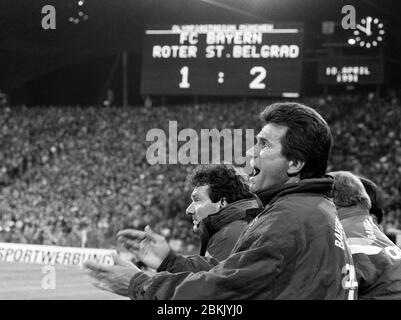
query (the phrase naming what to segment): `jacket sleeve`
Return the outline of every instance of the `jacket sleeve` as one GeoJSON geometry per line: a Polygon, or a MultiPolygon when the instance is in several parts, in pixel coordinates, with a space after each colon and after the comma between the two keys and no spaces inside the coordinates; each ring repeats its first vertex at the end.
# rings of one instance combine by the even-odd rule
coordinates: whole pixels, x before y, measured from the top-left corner
{"type": "Polygon", "coordinates": [[[283,285],[287,285],[290,280],[282,276],[286,259],[295,255],[296,245],[289,225],[291,221],[284,222],[279,218],[269,215],[258,220],[262,225],[248,233],[249,235],[242,241],[243,245],[239,245],[237,252],[233,253],[226,259],[208,271],[203,271],[195,273],[189,272],[182,272],[174,274],[167,272],[162,272],[150,277],[140,272],[131,279],[129,290],[129,296],[133,299],[190,299],[194,300],[203,299],[225,300],[230,299],[253,299],[262,297],[267,299],[276,297],[283,285]],[[267,220],[262,222],[259,220],[267,220]]]}
{"type": "Polygon", "coordinates": [[[157,270],[157,272],[167,271],[171,273],[185,272],[186,271],[192,272],[207,271],[213,268],[219,262],[215,259],[196,255],[187,257],[185,257],[176,254],[172,251],[170,251],[167,257],[163,261],[157,270]]]}
{"type": "Polygon", "coordinates": [[[129,294],[132,299],[157,299],[202,300],[213,299],[217,300],[238,299],[252,299],[254,295],[258,296],[263,289],[267,295],[267,290],[274,291],[274,282],[281,268],[283,257],[281,254],[267,254],[268,251],[274,252],[270,246],[264,246],[254,250],[240,252],[233,255],[209,271],[203,271],[195,273],[189,272],[172,273],[162,272],[150,277],[141,272],[133,277],[130,284],[129,294]],[[262,252],[266,253],[264,258],[255,260],[254,255],[260,256],[262,252]]]}

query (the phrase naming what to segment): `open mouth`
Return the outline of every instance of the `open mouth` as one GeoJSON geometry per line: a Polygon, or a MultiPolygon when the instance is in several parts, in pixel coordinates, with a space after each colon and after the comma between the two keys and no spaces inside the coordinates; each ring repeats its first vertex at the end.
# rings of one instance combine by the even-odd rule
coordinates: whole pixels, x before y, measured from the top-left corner
{"type": "Polygon", "coordinates": [[[199,222],[198,222],[195,220],[193,220],[193,231],[196,232],[198,231],[199,227],[199,222]]]}
{"type": "Polygon", "coordinates": [[[199,225],[199,221],[197,221],[194,217],[192,223],[193,221],[193,227],[198,227],[199,225]]]}
{"type": "Polygon", "coordinates": [[[251,172],[250,177],[254,177],[258,175],[260,173],[260,169],[256,167],[254,167],[252,173],[251,172]]]}

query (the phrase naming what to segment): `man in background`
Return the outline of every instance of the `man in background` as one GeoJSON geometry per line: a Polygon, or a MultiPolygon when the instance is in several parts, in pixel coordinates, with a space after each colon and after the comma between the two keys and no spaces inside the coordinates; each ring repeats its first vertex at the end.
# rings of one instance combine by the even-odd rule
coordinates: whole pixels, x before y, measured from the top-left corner
{"type": "Polygon", "coordinates": [[[373,221],[370,211],[372,207],[370,199],[366,191],[359,178],[350,172],[344,171],[339,171],[330,173],[334,178],[334,201],[337,207],[338,214],[348,239],[353,257],[359,287],[358,291],[359,299],[387,299],[401,300],[401,249],[396,246],[377,226],[373,221]]]}
{"type": "Polygon", "coordinates": [[[367,178],[359,176],[359,178],[363,185],[369,197],[371,202],[371,206],[369,210],[369,214],[371,215],[373,220],[378,226],[381,231],[383,231],[383,225],[382,225],[384,217],[383,206],[383,193],[375,183],[371,180],[367,178]]]}
{"type": "Polygon", "coordinates": [[[194,232],[199,232],[201,240],[200,256],[185,257],[176,254],[170,249],[164,237],[155,233],[148,227],[143,231],[129,229],[118,232],[119,240],[130,250],[139,248],[139,259],[149,267],[162,271],[176,272],[209,270],[212,266],[200,257],[206,256],[221,261],[228,257],[243,230],[247,225],[247,216],[253,216],[260,209],[254,196],[250,191],[249,186],[240,175],[238,175],[234,168],[228,165],[217,164],[213,165],[198,166],[189,177],[189,181],[193,189],[191,196],[192,201],[185,212],[193,218],[194,232]]]}

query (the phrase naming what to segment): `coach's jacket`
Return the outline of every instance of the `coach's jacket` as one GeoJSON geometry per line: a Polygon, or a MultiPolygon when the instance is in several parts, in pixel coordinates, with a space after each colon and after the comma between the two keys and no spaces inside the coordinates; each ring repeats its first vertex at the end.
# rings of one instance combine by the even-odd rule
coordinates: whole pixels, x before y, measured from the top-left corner
{"type": "Polygon", "coordinates": [[[394,244],[376,225],[372,220],[368,211],[358,206],[338,208],[338,214],[349,242],[353,258],[359,285],[358,291],[359,299],[363,300],[368,299],[392,299],[401,300],[401,249],[394,244]]]}
{"type": "MultiPolygon", "coordinates": [[[[199,230],[201,239],[201,245],[200,256],[208,256],[220,261],[226,259],[230,254],[240,235],[247,225],[247,217],[263,210],[255,198],[241,200],[231,203],[214,214],[210,215],[201,221],[199,230]]],[[[214,265],[208,262],[204,263],[205,260],[197,256],[184,257],[178,254],[177,256],[172,250],[156,271],[168,271],[173,273],[187,271],[196,272],[211,269],[214,265]]]]}
{"type": "MultiPolygon", "coordinates": [[[[332,178],[302,180],[298,183],[288,184],[277,189],[258,194],[265,208],[248,226],[241,235],[230,256],[225,260],[217,264],[210,271],[173,273],[161,272],[151,277],[140,271],[132,277],[128,292],[131,299],[304,299],[355,299],[357,285],[353,271],[352,257],[334,205],[330,198],[333,182],[332,178]]],[[[209,260],[211,264],[217,262],[209,260]]]]}

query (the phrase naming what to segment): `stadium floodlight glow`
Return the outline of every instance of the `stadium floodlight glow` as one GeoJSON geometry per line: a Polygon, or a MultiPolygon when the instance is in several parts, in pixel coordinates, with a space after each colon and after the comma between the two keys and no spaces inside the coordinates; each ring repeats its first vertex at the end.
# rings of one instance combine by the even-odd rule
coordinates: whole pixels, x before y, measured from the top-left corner
{"type": "Polygon", "coordinates": [[[239,8],[233,6],[228,4],[225,4],[215,0],[198,0],[200,1],[219,8],[229,11],[241,14],[242,15],[250,17],[254,19],[254,18],[259,19],[264,19],[264,17],[259,15],[255,14],[252,12],[239,8]]]}
{"type": "Polygon", "coordinates": [[[351,38],[351,39],[348,40],[348,43],[351,45],[353,45],[357,42],[355,40],[351,38]]]}
{"type": "Polygon", "coordinates": [[[84,0],[80,0],[79,2],[78,0],[78,5],[81,6],[83,6],[84,2],[84,0]]]}
{"type": "MultiPolygon", "coordinates": [[[[300,29],[298,28],[289,28],[285,29],[279,28],[281,29],[276,29],[266,30],[260,31],[260,33],[265,34],[283,34],[300,33],[300,29]]],[[[183,32],[180,30],[145,30],[145,34],[148,35],[161,35],[176,34],[180,34],[183,32]]],[[[206,34],[209,32],[206,30],[198,30],[200,31],[195,31],[199,34],[206,34]]]]}
{"type": "Polygon", "coordinates": [[[300,94],[296,92],[283,92],[282,95],[282,97],[287,98],[299,98],[300,94]]]}

